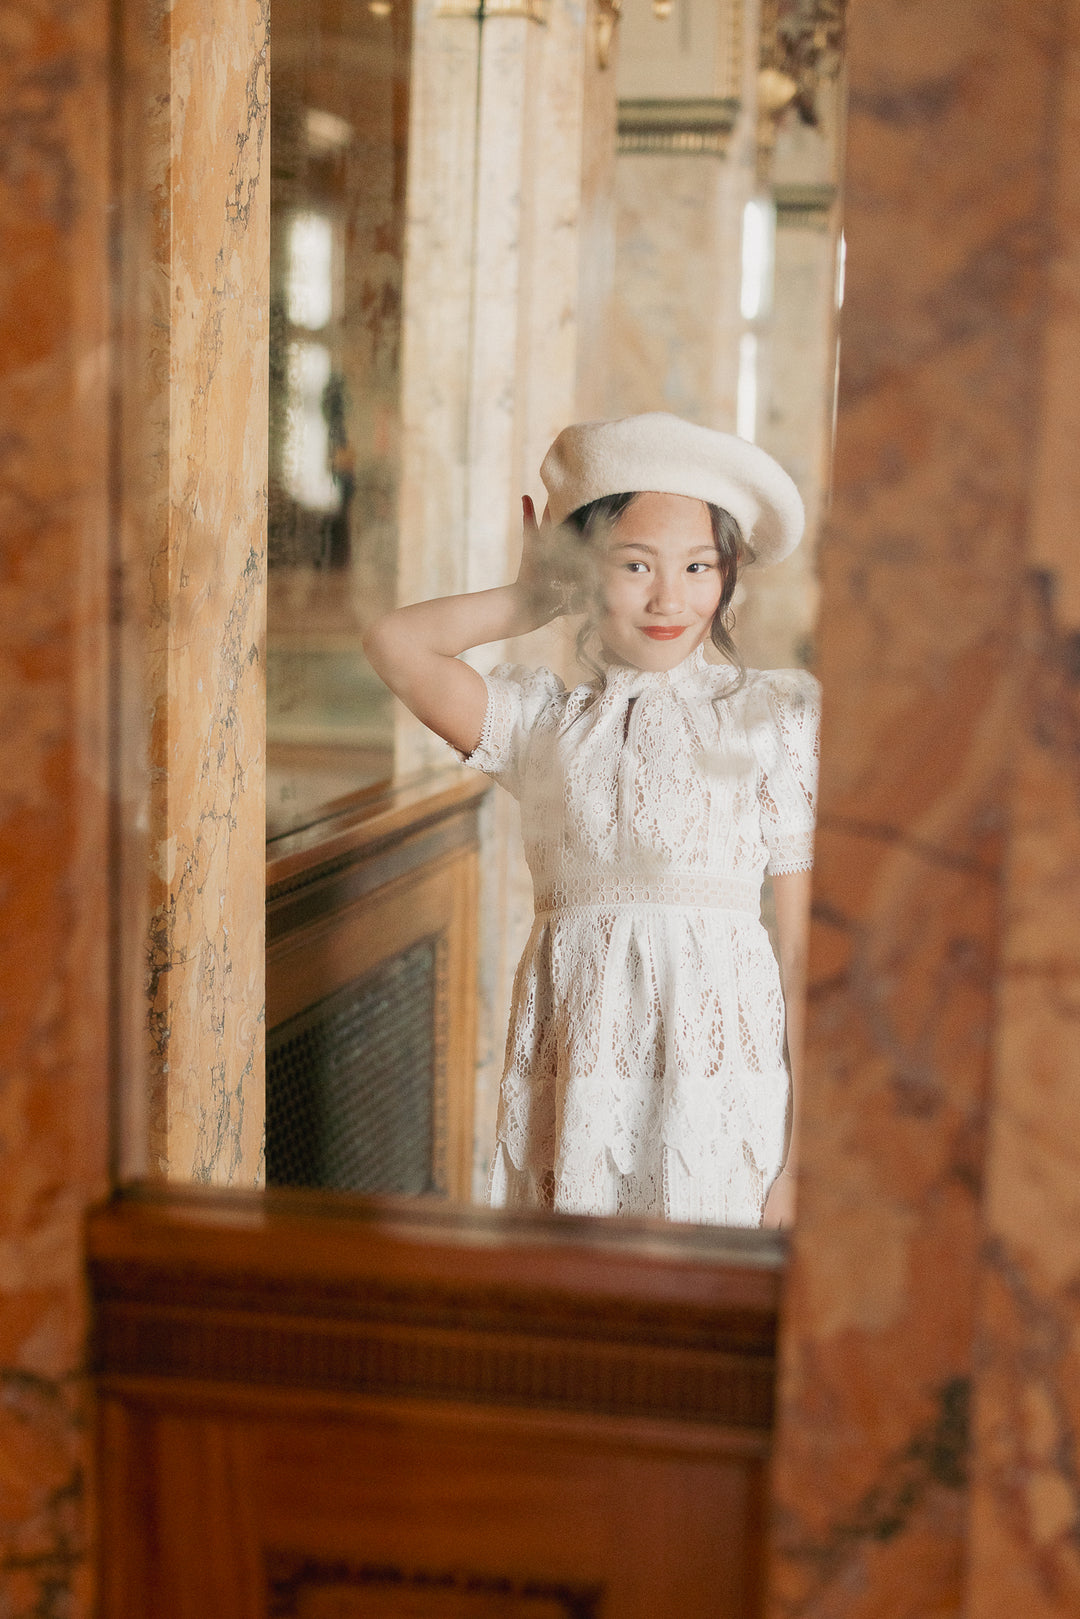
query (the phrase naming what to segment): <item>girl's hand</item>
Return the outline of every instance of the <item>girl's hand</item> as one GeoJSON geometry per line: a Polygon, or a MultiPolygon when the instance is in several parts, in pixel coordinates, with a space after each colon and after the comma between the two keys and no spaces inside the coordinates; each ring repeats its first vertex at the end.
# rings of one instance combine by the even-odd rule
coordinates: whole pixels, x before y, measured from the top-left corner
{"type": "Polygon", "coordinates": [[[516,585],[525,594],[530,606],[544,621],[567,611],[567,592],[562,580],[553,529],[546,509],[541,523],[537,521],[534,503],[528,495],[522,497],[523,527],[522,555],[516,585]]]}
{"type": "Polygon", "coordinates": [[[790,1229],[794,1223],[796,1196],[796,1179],[786,1168],[781,1170],[771,1187],[765,1203],[762,1224],[764,1228],[790,1229]]]}

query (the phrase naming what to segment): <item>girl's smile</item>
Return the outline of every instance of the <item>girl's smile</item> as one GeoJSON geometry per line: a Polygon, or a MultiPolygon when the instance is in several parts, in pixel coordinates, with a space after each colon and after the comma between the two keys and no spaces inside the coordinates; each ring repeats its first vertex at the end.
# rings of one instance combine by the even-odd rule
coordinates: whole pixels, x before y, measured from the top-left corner
{"type": "Polygon", "coordinates": [[[601,609],[597,626],[606,652],[614,659],[646,671],[660,672],[675,668],[701,644],[709,632],[722,595],[723,584],[709,510],[701,499],[649,491],[638,495],[612,525],[600,560],[599,575],[601,609]]]}

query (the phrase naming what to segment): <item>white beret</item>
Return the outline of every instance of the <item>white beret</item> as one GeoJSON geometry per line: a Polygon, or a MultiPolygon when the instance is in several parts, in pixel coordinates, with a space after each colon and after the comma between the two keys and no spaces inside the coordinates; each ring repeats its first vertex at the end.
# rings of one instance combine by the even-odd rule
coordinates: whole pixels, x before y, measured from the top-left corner
{"type": "Polygon", "coordinates": [[[761,448],[737,436],[693,424],[666,412],[653,412],[615,420],[580,423],[564,429],[555,440],[540,467],[552,521],[558,524],[579,507],[605,496],[633,492],[662,492],[697,498],[730,512],[761,564],[779,561],[797,547],[806,522],[803,503],[795,483],[777,462],[761,448]]]}

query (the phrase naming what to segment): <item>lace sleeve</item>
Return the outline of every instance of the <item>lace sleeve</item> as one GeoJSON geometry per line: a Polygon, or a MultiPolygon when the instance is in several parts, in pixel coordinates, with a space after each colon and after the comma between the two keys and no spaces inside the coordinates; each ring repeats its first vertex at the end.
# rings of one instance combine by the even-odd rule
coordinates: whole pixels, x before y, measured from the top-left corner
{"type": "Polygon", "coordinates": [[[772,876],[810,869],[813,862],[813,838],[819,749],[820,691],[817,680],[802,670],[772,672],[762,683],[768,712],[759,789],[763,836],[770,855],[766,871],[772,876]]]}
{"type": "Polygon", "coordinates": [[[517,797],[521,764],[529,736],[537,720],[553,699],[564,691],[562,681],[547,668],[532,670],[519,665],[502,664],[483,676],[489,696],[480,741],[468,756],[453,750],[464,764],[488,773],[517,797]]]}

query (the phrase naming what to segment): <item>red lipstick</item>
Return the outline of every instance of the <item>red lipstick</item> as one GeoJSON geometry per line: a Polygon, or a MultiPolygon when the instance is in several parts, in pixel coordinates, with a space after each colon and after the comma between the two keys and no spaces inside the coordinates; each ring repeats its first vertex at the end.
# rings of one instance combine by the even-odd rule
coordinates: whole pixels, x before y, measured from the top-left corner
{"type": "Polygon", "coordinates": [[[684,633],[685,626],[652,626],[643,628],[643,633],[655,640],[674,640],[684,633]]]}

